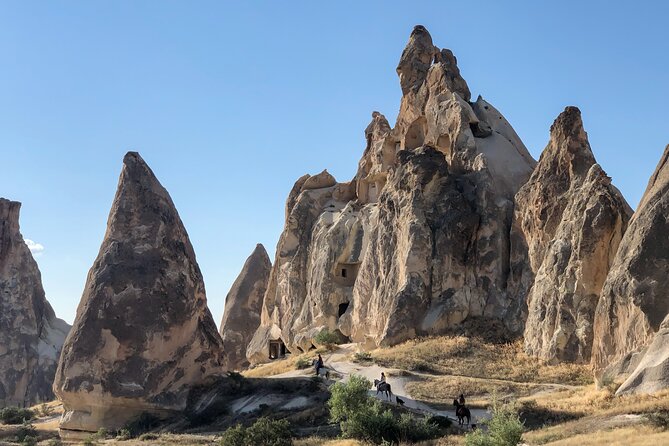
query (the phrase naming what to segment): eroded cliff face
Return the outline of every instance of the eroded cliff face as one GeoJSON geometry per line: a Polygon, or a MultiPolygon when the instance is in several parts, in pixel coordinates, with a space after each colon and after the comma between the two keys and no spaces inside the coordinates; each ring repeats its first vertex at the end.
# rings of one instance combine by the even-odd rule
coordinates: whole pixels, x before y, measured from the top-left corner
{"type": "Polygon", "coordinates": [[[116,195],[110,212],[106,233],[97,258],[89,272],[75,322],[63,348],[54,386],[55,393],[63,403],[65,411],[60,424],[61,432],[65,437],[95,432],[100,428],[117,429],[143,412],[151,412],[161,416],[184,409],[188,390],[208,376],[222,372],[222,341],[207,306],[204,285],[191,243],[171,198],[138,153],[129,152],[125,157],[116,195]]]}
{"type": "Polygon", "coordinates": [[[623,238],[604,286],[595,316],[595,338],[592,361],[597,380],[601,381],[631,374],[618,393],[652,391],[669,387],[669,350],[666,342],[669,325],[669,296],[667,292],[669,285],[669,236],[669,220],[669,150],[668,146],[648,184],[647,188],[623,238]]]}
{"type": "Polygon", "coordinates": [[[45,296],[38,267],[20,232],[19,221],[20,203],[0,198],[0,407],[9,406],[28,406],[53,399],[52,385],[61,349],[70,327],[63,321],[57,318],[45,296]]]}
{"type": "Polygon", "coordinates": [[[527,295],[528,315],[524,332],[525,348],[528,353],[548,361],[589,362],[592,348],[594,316],[602,287],[632,212],[629,206],[595,160],[582,124],[580,111],[575,107],[567,107],[551,126],[551,138],[528,182],[517,192],[512,241],[512,272],[509,289],[522,299],[527,295]]]}
{"type": "Polygon", "coordinates": [[[259,243],[248,258],[226,297],[224,313],[221,324],[220,333],[223,340],[223,365],[226,370],[240,370],[248,366],[248,362],[246,358],[246,348],[260,324],[260,314],[262,306],[262,302],[267,286],[271,269],[271,263],[268,255],[263,245],[259,243]]]}
{"type": "Polygon", "coordinates": [[[298,180],[289,195],[286,207],[286,223],[278,245],[261,315],[261,323],[248,348],[247,356],[252,363],[268,361],[270,341],[283,342],[289,350],[305,351],[313,346],[315,337],[323,328],[340,332],[352,340],[372,346],[399,342],[418,335],[441,333],[471,317],[493,318],[504,321],[511,333],[522,334],[525,304],[506,292],[509,269],[509,236],[513,214],[513,196],[529,177],[536,164],[510,125],[494,107],[481,98],[470,103],[470,91],[450,50],[436,48],[425,27],[416,26],[397,66],[403,96],[397,122],[393,128],[382,114],[375,111],[365,133],[367,142],[356,176],[350,183],[338,183],[325,171],[315,177],[305,176],[298,180]]]}

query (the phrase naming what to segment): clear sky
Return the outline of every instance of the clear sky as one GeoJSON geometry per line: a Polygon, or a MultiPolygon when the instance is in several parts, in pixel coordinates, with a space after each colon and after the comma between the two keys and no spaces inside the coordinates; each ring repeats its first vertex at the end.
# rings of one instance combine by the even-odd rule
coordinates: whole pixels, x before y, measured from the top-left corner
{"type": "Polygon", "coordinates": [[[547,143],[550,124],[566,105],[580,106],[595,156],[634,208],[669,138],[667,103],[669,96],[669,40],[667,33],[668,2],[543,1],[326,2],[118,1],[0,1],[0,196],[23,202],[21,224],[24,237],[34,242],[46,292],[58,315],[72,323],[89,268],[97,255],[125,151],[138,150],[170,193],[191,237],[206,284],[210,310],[219,323],[226,293],[246,258],[259,241],[265,245],[272,259],[283,223],[285,198],[297,177],[327,168],[340,182],[352,178],[365,143],[363,132],[374,109],[395,121],[401,93],[394,69],[414,24],[424,24],[432,34],[435,45],[452,49],[475,98],[479,93],[503,112],[536,158],[547,143]]]}

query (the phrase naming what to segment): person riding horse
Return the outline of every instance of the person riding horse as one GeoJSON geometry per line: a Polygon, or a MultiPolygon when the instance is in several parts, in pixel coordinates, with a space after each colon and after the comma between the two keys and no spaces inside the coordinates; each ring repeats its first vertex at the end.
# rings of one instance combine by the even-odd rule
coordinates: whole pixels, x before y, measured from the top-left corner
{"type": "Polygon", "coordinates": [[[469,409],[464,405],[464,396],[461,394],[459,398],[453,400],[453,404],[456,408],[455,413],[459,423],[461,425],[465,424],[465,418],[466,420],[466,424],[469,425],[471,420],[471,413],[469,409]]]}
{"type": "Polygon", "coordinates": [[[324,363],[320,353],[319,355],[318,353],[318,358],[315,364],[315,368],[316,376],[319,376],[319,373],[320,369],[324,367],[324,363]]]}
{"type": "Polygon", "coordinates": [[[385,396],[387,396],[390,400],[392,397],[392,392],[391,385],[386,382],[386,377],[383,371],[381,374],[381,379],[377,380],[376,378],[374,381],[374,386],[377,390],[377,395],[380,393],[385,396]]]}

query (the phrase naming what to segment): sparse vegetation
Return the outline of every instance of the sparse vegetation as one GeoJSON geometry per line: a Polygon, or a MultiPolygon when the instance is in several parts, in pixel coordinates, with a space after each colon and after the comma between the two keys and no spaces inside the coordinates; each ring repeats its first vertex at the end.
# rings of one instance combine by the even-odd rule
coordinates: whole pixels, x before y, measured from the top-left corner
{"type": "Polygon", "coordinates": [[[62,446],[63,444],[60,438],[52,438],[48,440],[47,445],[48,446],[62,446]]]}
{"type": "Polygon", "coordinates": [[[337,331],[333,332],[327,329],[324,329],[318,333],[314,339],[314,343],[325,346],[329,350],[334,349],[336,345],[342,344],[346,342],[346,338],[337,331]]]}
{"type": "Polygon", "coordinates": [[[6,407],[0,411],[0,421],[3,424],[17,425],[22,424],[27,421],[31,421],[35,418],[35,414],[32,410],[24,408],[10,407],[6,407]]]}
{"type": "Polygon", "coordinates": [[[397,418],[390,409],[386,409],[378,400],[369,397],[367,392],[372,384],[364,377],[352,375],[346,383],[339,382],[334,384],[331,389],[331,397],[328,403],[331,421],[339,423],[344,437],[357,439],[375,444],[422,441],[435,438],[441,433],[440,425],[429,417],[420,419],[408,413],[403,413],[397,418]]]}
{"type": "Polygon", "coordinates": [[[298,369],[304,369],[308,368],[312,366],[312,361],[311,361],[306,357],[301,356],[303,357],[296,358],[298,359],[295,362],[295,368],[298,369]]]}
{"type": "Polygon", "coordinates": [[[32,423],[28,421],[24,421],[21,426],[18,430],[16,436],[16,441],[24,445],[33,445],[37,443],[37,431],[32,423]]]}
{"type": "Polygon", "coordinates": [[[586,385],[592,383],[592,373],[587,365],[567,364],[549,365],[524,353],[521,341],[499,345],[481,339],[461,336],[443,336],[439,337],[415,339],[393,347],[383,348],[371,352],[374,361],[386,367],[391,367],[419,372],[481,378],[510,380],[522,383],[556,383],[576,385],[586,385]]]}
{"type": "Polygon", "coordinates": [[[257,420],[254,424],[249,427],[245,427],[239,424],[227,430],[220,441],[220,446],[290,446],[293,444],[292,439],[292,435],[289,422],[286,420],[271,420],[264,417],[257,420]]]}
{"type": "Polygon", "coordinates": [[[511,404],[503,404],[494,400],[492,410],[492,417],[488,420],[482,422],[488,429],[478,429],[466,435],[465,442],[466,446],[516,446],[520,443],[524,429],[523,424],[520,419],[517,411],[511,404]]]}
{"type": "Polygon", "coordinates": [[[159,437],[159,435],[155,433],[145,433],[141,435],[140,434],[139,440],[142,441],[150,441],[157,440],[159,437]]]}
{"type": "Polygon", "coordinates": [[[148,412],[144,412],[139,416],[125,425],[119,432],[123,431],[128,433],[130,438],[134,438],[146,432],[159,426],[161,421],[158,417],[148,412]]]}
{"type": "Polygon", "coordinates": [[[660,429],[664,431],[669,430],[669,411],[663,410],[664,411],[652,412],[645,415],[645,416],[651,424],[660,429]]]}
{"type": "Polygon", "coordinates": [[[363,363],[372,361],[373,358],[370,352],[356,352],[353,358],[354,362],[356,362],[363,363]]]}

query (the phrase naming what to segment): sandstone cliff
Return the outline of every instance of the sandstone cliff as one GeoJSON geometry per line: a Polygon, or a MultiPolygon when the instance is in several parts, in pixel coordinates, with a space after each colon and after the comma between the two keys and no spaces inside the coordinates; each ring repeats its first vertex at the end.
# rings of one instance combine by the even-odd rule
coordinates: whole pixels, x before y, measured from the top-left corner
{"type": "Polygon", "coordinates": [[[668,146],[648,184],[647,188],[623,238],[604,286],[596,312],[595,325],[595,341],[593,349],[593,364],[597,379],[602,380],[614,379],[619,372],[633,373],[618,392],[651,391],[669,386],[667,335],[669,308],[669,298],[666,293],[669,286],[669,236],[669,223],[666,218],[669,213],[669,150],[668,146]]]}
{"type": "Polygon", "coordinates": [[[61,349],[70,327],[63,321],[57,318],[51,306],[46,300],[38,267],[19,230],[19,221],[20,203],[0,198],[0,407],[9,406],[29,406],[42,401],[49,401],[53,399],[52,385],[61,349]]]}
{"type": "Polygon", "coordinates": [[[81,435],[101,428],[116,429],[142,412],[152,412],[162,416],[185,408],[188,389],[210,375],[220,373],[222,342],[207,306],[204,285],[191,243],[171,198],[138,153],[130,152],[125,156],[116,194],[110,213],[106,232],[98,256],[89,272],[75,322],[63,348],[54,386],[55,393],[63,403],[65,411],[60,426],[64,436],[81,435]]]}
{"type": "Polygon", "coordinates": [[[550,141],[529,180],[517,193],[512,240],[512,273],[509,290],[515,291],[521,300],[527,295],[528,315],[524,336],[526,352],[545,360],[589,363],[592,346],[594,314],[603,284],[631,215],[631,209],[595,160],[582,124],[580,110],[568,106],[552,125],[550,141]]]}
{"type": "Polygon", "coordinates": [[[224,364],[225,369],[239,370],[249,365],[246,357],[246,348],[260,324],[260,314],[262,306],[262,300],[266,290],[271,268],[271,262],[263,244],[258,244],[252,253],[247,259],[242,269],[226,297],[224,313],[221,324],[220,333],[223,340],[224,364]]]}
{"type": "Polygon", "coordinates": [[[311,349],[315,336],[323,329],[340,332],[352,340],[372,346],[399,342],[417,335],[441,333],[472,317],[492,318],[504,321],[511,332],[523,333],[523,302],[506,292],[509,269],[509,236],[513,213],[513,197],[532,172],[535,162],[509,124],[493,106],[480,97],[471,103],[471,93],[450,50],[436,48],[425,27],[416,26],[397,66],[402,94],[400,112],[393,128],[381,113],[373,112],[372,121],[365,131],[367,143],[354,180],[339,184],[325,171],[315,177],[305,176],[297,180],[287,200],[285,227],[279,241],[261,315],[261,323],[248,348],[247,356],[252,363],[269,360],[268,343],[283,342],[290,351],[311,349]]]}

